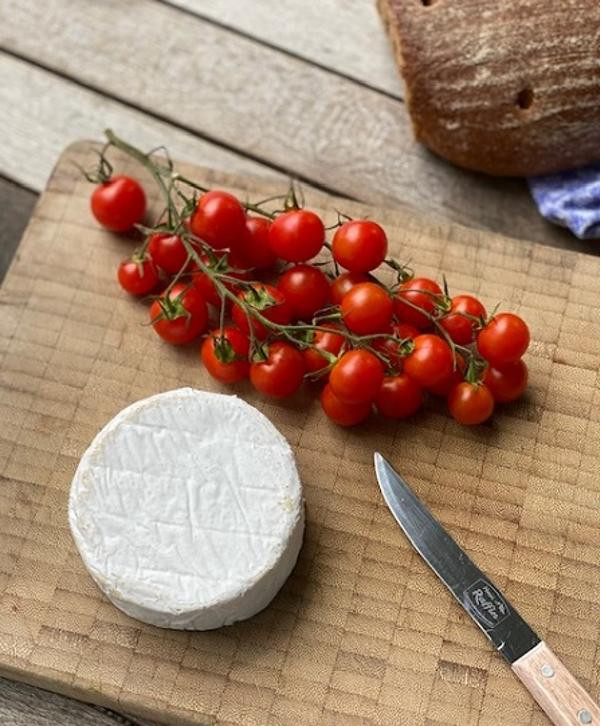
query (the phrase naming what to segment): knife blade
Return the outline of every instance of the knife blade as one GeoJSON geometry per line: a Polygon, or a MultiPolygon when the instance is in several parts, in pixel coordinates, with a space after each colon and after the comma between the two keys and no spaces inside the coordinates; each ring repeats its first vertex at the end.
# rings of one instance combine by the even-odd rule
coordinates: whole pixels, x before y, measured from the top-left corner
{"type": "Polygon", "coordinates": [[[379,452],[374,457],[376,475],[384,500],[399,525],[413,546],[472,619],[509,663],[514,671],[556,726],[577,726],[589,724],[600,726],[600,708],[502,593],[465,553],[391,465],[379,452]]]}

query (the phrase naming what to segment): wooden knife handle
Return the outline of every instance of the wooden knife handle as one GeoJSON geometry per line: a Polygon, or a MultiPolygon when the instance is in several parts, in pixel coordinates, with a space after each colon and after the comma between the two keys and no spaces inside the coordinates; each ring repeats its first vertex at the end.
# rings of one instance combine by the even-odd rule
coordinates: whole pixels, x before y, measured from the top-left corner
{"type": "Polygon", "coordinates": [[[557,726],[600,726],[600,707],[585,690],[544,642],[540,643],[512,664],[512,669],[551,720],[557,726]]]}

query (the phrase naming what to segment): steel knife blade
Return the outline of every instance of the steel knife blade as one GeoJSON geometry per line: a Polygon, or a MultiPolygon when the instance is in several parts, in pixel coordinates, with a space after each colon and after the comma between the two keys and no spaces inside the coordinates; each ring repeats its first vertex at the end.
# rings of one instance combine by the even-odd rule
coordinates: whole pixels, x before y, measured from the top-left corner
{"type": "Polygon", "coordinates": [[[600,725],[600,708],[501,592],[459,546],[386,459],[379,453],[375,453],[374,460],[377,479],[387,506],[413,546],[502,655],[554,723],[560,726],[586,724],[600,725]]]}

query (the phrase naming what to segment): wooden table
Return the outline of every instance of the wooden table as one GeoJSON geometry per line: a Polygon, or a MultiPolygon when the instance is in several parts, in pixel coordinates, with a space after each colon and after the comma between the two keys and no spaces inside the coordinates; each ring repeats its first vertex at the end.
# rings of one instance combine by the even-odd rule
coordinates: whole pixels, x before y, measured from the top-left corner
{"type": "MultiPolygon", "coordinates": [[[[51,4],[28,0],[4,0],[0,8],[0,88],[2,143],[0,147],[0,279],[7,267],[34,204],[62,148],[79,137],[99,138],[107,125],[144,147],[166,143],[175,157],[232,171],[297,178],[308,184],[337,194],[380,204],[410,204],[432,215],[443,215],[470,226],[492,229],[510,235],[598,255],[600,244],[577,241],[565,231],[549,225],[539,217],[523,180],[496,180],[455,169],[414,144],[402,97],[403,92],[373,0],[251,0],[131,0],[125,4],[119,0],[55,0],[51,4]]],[[[124,716],[0,679],[0,723],[16,726],[140,724],[124,716]]]]}

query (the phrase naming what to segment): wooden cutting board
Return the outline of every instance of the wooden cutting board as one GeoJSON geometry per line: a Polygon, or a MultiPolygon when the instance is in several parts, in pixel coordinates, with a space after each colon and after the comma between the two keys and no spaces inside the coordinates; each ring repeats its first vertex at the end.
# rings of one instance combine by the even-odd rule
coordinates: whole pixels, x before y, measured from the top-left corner
{"type": "MultiPolygon", "coordinates": [[[[91,164],[93,146],[85,141],[66,149],[38,205],[3,286],[0,304],[0,673],[82,699],[172,724],[433,724],[540,725],[548,722],[505,664],[408,544],[382,502],[373,476],[372,455],[375,448],[388,456],[482,568],[486,570],[592,694],[600,697],[600,282],[600,260],[418,217],[413,212],[380,210],[307,192],[307,203],[333,222],[336,208],[353,215],[371,215],[387,227],[394,254],[428,276],[446,274],[452,289],[480,294],[490,309],[496,302],[525,316],[534,336],[528,358],[532,384],[524,401],[503,408],[489,425],[467,430],[450,421],[441,404],[432,404],[414,420],[398,424],[377,418],[354,430],[340,430],[327,421],[310,391],[282,404],[263,400],[245,384],[234,390],[267,414],[293,445],[305,489],[308,521],[305,544],[295,571],[269,609],[246,622],[208,633],[168,632],[130,620],[103,598],[84,569],[67,526],[67,494],[78,459],[98,429],[125,405],[144,396],[183,385],[220,390],[199,365],[197,344],[183,350],[163,345],[148,327],[146,306],[121,294],[115,279],[116,263],[130,251],[131,241],[101,231],[88,213],[90,188],[72,163],[91,164]]],[[[271,183],[181,166],[204,183],[227,187],[255,199],[282,190],[271,183]]],[[[116,156],[116,168],[144,177],[133,165],[116,156]]]]}

